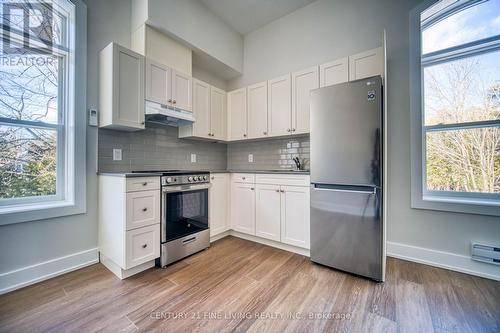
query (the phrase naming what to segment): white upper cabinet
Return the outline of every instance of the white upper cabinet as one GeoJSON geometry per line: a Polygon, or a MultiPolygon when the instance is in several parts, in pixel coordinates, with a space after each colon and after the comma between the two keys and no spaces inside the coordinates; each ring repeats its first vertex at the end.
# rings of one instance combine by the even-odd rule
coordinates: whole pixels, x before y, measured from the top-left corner
{"type": "Polygon", "coordinates": [[[168,67],[154,61],[150,59],[146,59],[146,99],[151,101],[166,105],[170,104],[172,100],[171,92],[170,79],[172,70],[168,67]]]}
{"type": "Polygon", "coordinates": [[[172,78],[171,82],[172,90],[172,103],[174,106],[183,110],[190,111],[192,110],[192,80],[190,76],[180,72],[176,70],[172,70],[172,78]]]}
{"type": "Polygon", "coordinates": [[[310,247],[310,190],[308,187],[294,186],[281,186],[281,242],[291,245],[309,249],[310,247]]]}
{"type": "Polygon", "coordinates": [[[276,241],[280,241],[280,217],[281,213],[280,208],[280,185],[274,185],[258,184],[256,187],[256,224],[255,235],[264,238],[276,241]]]}
{"type": "Polygon", "coordinates": [[[351,81],[365,78],[378,75],[384,75],[384,54],[383,49],[384,48],[380,47],[375,49],[363,52],[350,56],[349,57],[349,80],[351,81]]]}
{"type": "Polygon", "coordinates": [[[223,140],[227,140],[227,127],[226,96],[226,92],[222,90],[212,86],[210,88],[210,135],[212,139],[223,140]]]}
{"type": "Polygon", "coordinates": [[[349,80],[349,60],[348,56],[340,59],[320,65],[320,87],[324,87],[341,83],[348,82],[349,80]]]}
{"type": "Polygon", "coordinates": [[[193,110],[193,114],[196,120],[193,125],[193,136],[209,138],[211,133],[210,126],[210,85],[206,83],[199,80],[193,79],[193,100],[192,104],[193,110]]]}
{"type": "Polygon", "coordinates": [[[247,87],[247,95],[248,101],[247,105],[248,109],[248,138],[259,138],[267,136],[268,128],[268,101],[267,80],[247,87]]]}
{"type": "Polygon", "coordinates": [[[146,73],[145,77],[146,85],[146,91],[145,95],[147,100],[165,105],[179,108],[188,111],[192,111],[192,81],[191,77],[167,66],[161,64],[150,59],[146,59],[146,73]]]}
{"type": "Polygon", "coordinates": [[[268,81],[268,95],[267,99],[268,103],[268,119],[267,124],[268,130],[265,136],[275,136],[286,135],[292,133],[293,129],[291,125],[291,75],[288,74],[268,81]]]}
{"type": "Polygon", "coordinates": [[[318,66],[314,66],[304,70],[292,73],[292,126],[293,134],[300,134],[309,133],[310,129],[309,123],[310,109],[310,91],[319,88],[319,77],[318,66]]]}
{"type": "Polygon", "coordinates": [[[227,96],[228,120],[229,140],[240,140],[248,138],[247,129],[247,92],[246,88],[242,88],[229,92],[227,96]]]}
{"type": "Polygon", "coordinates": [[[144,57],[115,43],[111,43],[100,52],[99,59],[100,63],[99,78],[99,101],[100,117],[99,126],[104,127],[131,131],[145,129],[144,100],[144,57]]]}

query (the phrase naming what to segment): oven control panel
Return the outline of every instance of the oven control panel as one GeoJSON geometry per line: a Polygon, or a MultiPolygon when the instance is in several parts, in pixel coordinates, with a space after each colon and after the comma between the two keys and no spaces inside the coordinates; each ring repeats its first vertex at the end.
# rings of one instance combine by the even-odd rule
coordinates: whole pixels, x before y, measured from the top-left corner
{"type": "Polygon", "coordinates": [[[161,177],[161,182],[162,186],[182,185],[189,184],[206,183],[210,182],[210,178],[209,173],[200,174],[178,175],[165,175],[161,177]]]}

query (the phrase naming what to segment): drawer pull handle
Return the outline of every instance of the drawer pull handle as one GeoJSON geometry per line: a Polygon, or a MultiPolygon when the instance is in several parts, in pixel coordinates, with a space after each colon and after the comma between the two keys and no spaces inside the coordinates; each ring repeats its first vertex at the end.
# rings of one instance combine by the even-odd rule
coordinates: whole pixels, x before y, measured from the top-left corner
{"type": "Polygon", "coordinates": [[[147,210],[147,207],[146,207],[141,210],[144,212],[148,211],[147,210]]]}
{"type": "Polygon", "coordinates": [[[183,244],[186,244],[196,241],[196,237],[193,237],[182,241],[183,244]]]}
{"type": "Polygon", "coordinates": [[[142,185],[145,186],[149,183],[146,182],[143,182],[142,185]]]}
{"type": "Polygon", "coordinates": [[[142,247],[143,248],[147,248],[147,244],[143,244],[142,247]]]}

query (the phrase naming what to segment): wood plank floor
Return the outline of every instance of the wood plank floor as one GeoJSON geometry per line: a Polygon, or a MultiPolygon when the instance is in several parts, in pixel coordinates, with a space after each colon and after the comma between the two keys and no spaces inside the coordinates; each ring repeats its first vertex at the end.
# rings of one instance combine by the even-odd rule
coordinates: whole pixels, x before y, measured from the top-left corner
{"type": "Polygon", "coordinates": [[[180,332],[247,332],[468,332],[500,332],[500,282],[480,278],[419,264],[389,258],[387,266],[387,282],[377,283],[314,264],[305,257],[233,237],[227,237],[212,244],[211,248],[164,269],[155,268],[121,281],[100,264],[95,265],[51,279],[29,287],[0,296],[0,332],[133,332],[137,331],[180,332]]]}

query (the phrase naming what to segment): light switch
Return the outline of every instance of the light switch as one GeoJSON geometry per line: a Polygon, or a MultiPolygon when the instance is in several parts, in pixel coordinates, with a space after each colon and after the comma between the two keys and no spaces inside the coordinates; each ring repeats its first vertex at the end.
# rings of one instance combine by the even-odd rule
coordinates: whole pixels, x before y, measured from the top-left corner
{"type": "Polygon", "coordinates": [[[195,156],[197,155],[192,153],[191,156],[191,163],[196,163],[196,159],[197,157],[195,156]]]}
{"type": "Polygon", "coordinates": [[[253,155],[254,154],[248,154],[248,161],[249,163],[253,163],[254,162],[253,155]]]}
{"type": "Polygon", "coordinates": [[[122,149],[113,149],[113,160],[116,161],[121,161],[122,159],[122,149]]]}

